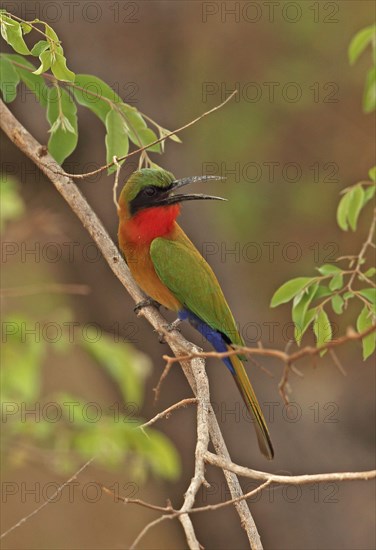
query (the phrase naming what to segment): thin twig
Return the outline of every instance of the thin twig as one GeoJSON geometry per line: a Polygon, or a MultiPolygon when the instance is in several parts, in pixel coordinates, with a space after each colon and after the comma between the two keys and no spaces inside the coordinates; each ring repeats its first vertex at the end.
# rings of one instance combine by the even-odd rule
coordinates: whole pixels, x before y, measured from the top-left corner
{"type": "Polygon", "coordinates": [[[116,167],[116,171],[113,188],[113,201],[115,205],[117,213],[120,209],[119,204],[117,198],[117,193],[119,177],[121,166],[119,162],[118,161],[116,156],[113,156],[113,163],[114,163],[116,167]]]}
{"type": "Polygon", "coordinates": [[[154,404],[158,401],[162,384],[165,378],[168,376],[169,372],[173,365],[174,364],[170,362],[167,362],[161,374],[156,387],[154,389],[153,387],[154,395],[154,404]]]}
{"type": "Polygon", "coordinates": [[[376,331],[376,325],[372,325],[362,332],[358,333],[350,328],[347,331],[346,335],[343,336],[317,347],[307,346],[296,352],[290,354],[280,350],[267,348],[252,348],[244,346],[237,346],[230,350],[225,352],[201,352],[175,357],[164,355],[163,356],[168,366],[178,361],[186,361],[196,357],[204,358],[213,357],[221,359],[234,355],[243,354],[274,357],[279,359],[284,363],[289,365],[307,356],[318,356],[322,351],[341,346],[345,343],[352,341],[357,341],[362,339],[372,333],[376,331]]]}
{"type": "Polygon", "coordinates": [[[144,537],[149,530],[166,519],[171,519],[174,517],[172,516],[167,515],[163,515],[158,518],[152,521],[145,526],[130,546],[129,548],[130,550],[134,550],[143,537],[144,537]]]}
{"type": "Polygon", "coordinates": [[[373,213],[373,218],[369,230],[367,237],[365,241],[362,246],[361,250],[358,256],[357,255],[357,260],[355,268],[353,272],[347,285],[348,290],[352,292],[352,285],[355,279],[356,275],[359,275],[361,266],[363,263],[367,250],[373,243],[373,237],[375,232],[376,224],[376,207],[373,213]]]}
{"type": "Polygon", "coordinates": [[[94,461],[95,457],[92,457],[64,483],[48,498],[39,506],[26,516],[24,517],[11,527],[1,534],[0,539],[4,538],[17,528],[18,528],[23,524],[41,511],[42,509],[55,500],[55,499],[64,489],[68,485],[73,481],[76,480],[79,475],[94,461]]]}
{"type": "Polygon", "coordinates": [[[33,285],[18,287],[0,288],[0,296],[7,297],[18,297],[49,293],[57,293],[77,295],[88,295],[91,291],[90,287],[86,285],[76,284],[67,284],[50,283],[42,285],[33,285]]]}
{"type": "Polygon", "coordinates": [[[171,406],[156,415],[151,419],[145,423],[138,427],[143,430],[143,429],[153,424],[160,419],[165,417],[168,418],[171,413],[176,410],[183,407],[186,407],[187,405],[197,403],[197,398],[186,398],[171,406]]]}
{"type": "MultiPolygon", "coordinates": [[[[158,139],[146,145],[123,156],[117,158],[118,162],[128,159],[130,157],[142,152],[155,145],[167,139],[171,136],[176,134],[190,127],[209,115],[221,108],[233,98],[236,94],[238,90],[234,90],[230,96],[226,98],[223,102],[209,110],[197,117],[195,119],[173,131],[169,132],[158,139]]],[[[114,161],[107,164],[94,171],[81,174],[75,174],[67,173],[62,171],[54,172],[59,175],[63,175],[75,179],[83,179],[98,174],[114,165],[114,161]]]]}
{"type": "Polygon", "coordinates": [[[334,364],[342,375],[347,377],[347,373],[345,369],[341,363],[337,355],[333,349],[330,349],[329,352],[330,355],[334,364]]]}

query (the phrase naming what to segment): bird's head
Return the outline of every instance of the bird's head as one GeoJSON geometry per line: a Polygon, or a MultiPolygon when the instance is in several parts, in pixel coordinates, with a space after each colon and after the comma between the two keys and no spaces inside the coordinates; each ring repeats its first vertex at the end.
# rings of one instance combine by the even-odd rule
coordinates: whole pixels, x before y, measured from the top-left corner
{"type": "Polygon", "coordinates": [[[177,205],[183,201],[194,200],[227,200],[219,197],[203,194],[176,194],[177,190],[186,185],[194,182],[224,179],[218,176],[195,176],[177,180],[174,177],[170,172],[160,169],[148,168],[144,168],[133,173],[126,182],[121,193],[119,201],[121,214],[127,218],[132,218],[142,211],[153,208],[167,208],[173,205],[177,205]]]}

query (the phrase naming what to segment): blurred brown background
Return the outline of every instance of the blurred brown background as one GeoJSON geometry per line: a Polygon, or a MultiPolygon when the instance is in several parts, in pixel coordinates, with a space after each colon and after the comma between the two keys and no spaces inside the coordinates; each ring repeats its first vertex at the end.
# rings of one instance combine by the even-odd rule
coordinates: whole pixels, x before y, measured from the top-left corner
{"type": "MultiPolygon", "coordinates": [[[[330,2],[201,2],[197,1],[91,2],[7,2],[3,5],[19,16],[49,21],[61,38],[70,67],[76,72],[95,74],[113,86],[122,97],[168,129],[177,128],[225,99],[225,93],[237,86],[238,98],[182,134],[183,144],[168,143],[163,157],[152,156],[156,162],[180,177],[212,172],[228,176],[226,183],[207,184],[205,191],[228,197],[229,203],[186,205],[180,223],[214,267],[247,343],[254,346],[260,338],[265,346],[283,348],[291,334],[289,307],[269,309],[271,294],[289,277],[314,274],[316,266],[359,250],[369,226],[369,212],[362,214],[357,234],[340,232],[334,219],[340,189],[365,178],[374,161],[373,118],[362,113],[361,103],[365,74],[371,62],[369,51],[350,69],[346,52],[353,34],[373,21],[374,3],[359,0],[330,2]]],[[[299,365],[305,377],[291,376],[291,400],[296,402],[297,420],[291,421],[278,393],[281,365],[263,360],[273,377],[249,363],[248,368],[270,426],[276,453],[274,462],[267,465],[257,450],[251,426],[241,418],[239,396],[224,366],[217,361],[207,363],[212,395],[233,461],[255,468],[296,474],[371,469],[374,464],[374,377],[371,360],[363,364],[360,345],[351,344],[337,352],[347,371],[345,378],[326,356],[313,368],[310,362],[299,365]]],[[[88,284],[92,290],[90,296],[69,299],[79,323],[94,322],[110,332],[115,323],[132,328],[132,343],[152,357],[154,368],[148,380],[143,413],[145,419],[191,393],[178,366],[169,374],[156,409],[152,392],[163,367],[162,354],[168,351],[144,320],[134,317],[132,301],[103,261],[89,262],[81,251],[90,238],[53,188],[7,140],[3,139],[3,160],[16,164],[27,207],[26,222],[8,229],[7,240],[80,243],[72,261],[64,255],[59,262],[44,265],[59,282],[88,284]]],[[[266,549],[370,549],[375,547],[373,486],[361,482],[303,487],[299,490],[273,489],[250,504],[266,549]]],[[[4,540],[3,549],[126,548],[155,513],[121,504],[104,497],[92,505],[78,488],[72,501],[65,497],[50,505],[4,540]]],[[[138,489],[136,496],[162,505],[168,497],[178,507],[192,474],[195,436],[194,409],[181,410],[158,426],[174,441],[182,457],[183,473],[177,484],[150,480],[138,489]]],[[[89,400],[112,403],[117,391],[100,375],[93,375],[78,358],[68,365],[63,363],[46,370],[46,384],[78,389],[89,400]]],[[[205,548],[247,548],[247,541],[233,508],[194,516],[198,538],[205,548]]],[[[68,171],[81,172],[105,161],[104,128],[91,112],[79,108],[79,146],[64,166],[68,171]]],[[[118,221],[112,201],[112,179],[104,175],[78,184],[115,240],[118,221]]],[[[9,108],[42,143],[46,143],[48,126],[43,111],[30,94],[19,97],[9,108]]],[[[179,523],[167,521],[148,533],[140,548],[185,548],[186,543],[179,523]]],[[[38,463],[29,467],[7,469],[4,480],[42,484],[63,480],[38,463]]],[[[34,497],[22,499],[17,495],[3,505],[2,531],[37,506],[34,497]]],[[[26,265],[15,259],[3,285],[37,282],[41,266],[31,259],[26,265]]],[[[107,473],[92,467],[82,475],[81,482],[119,483],[120,488],[132,481],[126,471],[107,473]]],[[[212,490],[200,492],[201,504],[228,498],[223,477],[209,467],[206,475],[212,490]]],[[[341,333],[352,323],[357,310],[349,310],[342,318],[332,317],[341,333]]],[[[33,300],[36,314],[44,308],[41,300],[33,300]]],[[[182,332],[202,344],[188,327],[182,332]]],[[[125,176],[135,167],[124,167],[125,176]]]]}

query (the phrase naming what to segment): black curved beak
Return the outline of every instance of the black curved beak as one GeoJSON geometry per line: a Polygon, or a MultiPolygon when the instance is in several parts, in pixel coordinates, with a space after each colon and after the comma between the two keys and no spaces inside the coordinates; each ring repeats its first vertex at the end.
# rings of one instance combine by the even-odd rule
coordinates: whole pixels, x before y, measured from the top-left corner
{"type": "Polygon", "coordinates": [[[170,188],[168,190],[168,196],[163,198],[158,204],[168,205],[175,204],[183,201],[194,200],[215,200],[226,201],[227,199],[220,197],[203,194],[179,194],[175,195],[175,191],[186,185],[202,181],[203,182],[213,180],[224,180],[225,178],[218,176],[193,176],[173,181],[170,188]]]}

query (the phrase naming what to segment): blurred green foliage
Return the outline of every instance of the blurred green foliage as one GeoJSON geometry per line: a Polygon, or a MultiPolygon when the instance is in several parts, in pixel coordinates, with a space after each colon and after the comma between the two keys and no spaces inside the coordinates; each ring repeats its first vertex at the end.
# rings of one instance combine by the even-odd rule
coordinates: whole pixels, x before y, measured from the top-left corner
{"type": "Polygon", "coordinates": [[[366,76],[363,100],[363,108],[365,113],[370,113],[374,111],[376,107],[376,29],[376,25],[374,24],[359,31],[353,38],[349,46],[348,54],[349,60],[351,65],[355,63],[363,52],[370,46],[372,53],[373,66],[368,71],[366,76]]]}
{"type": "MultiPolygon", "coordinates": [[[[20,465],[36,452],[50,450],[52,454],[48,462],[49,467],[59,472],[71,470],[93,456],[104,468],[120,468],[126,464],[128,475],[140,482],[145,480],[149,472],[161,478],[174,479],[180,474],[180,460],[175,448],[168,438],[156,429],[141,429],[142,421],[139,414],[143,399],[144,383],[151,370],[151,360],[131,344],[115,340],[113,336],[89,326],[85,331],[76,331],[73,338],[74,316],[68,305],[66,297],[62,295],[56,310],[56,300],[43,300],[44,306],[40,312],[42,318],[37,318],[21,308],[14,309],[8,304],[10,311],[2,320],[2,367],[0,372],[2,419],[2,454],[8,464],[20,465]],[[102,369],[115,386],[120,397],[119,402],[108,405],[94,401],[87,401],[80,395],[62,391],[46,391],[44,384],[46,372],[56,361],[66,363],[89,363],[92,369],[102,369]],[[50,335],[42,329],[48,325],[50,317],[52,331],[50,335]],[[32,327],[33,333],[28,332],[32,327]]],[[[17,189],[17,181],[13,178],[1,179],[1,198],[2,232],[6,230],[8,222],[22,223],[25,207],[17,189]]]]}
{"type": "MultiPolygon", "coordinates": [[[[81,396],[61,392],[50,394],[42,393],[43,379],[46,357],[50,363],[56,353],[61,354],[66,361],[72,361],[70,346],[67,339],[57,352],[51,349],[55,345],[42,340],[38,341],[22,337],[22,331],[18,330],[16,334],[8,335],[2,353],[1,386],[1,399],[3,418],[2,451],[10,462],[19,461],[18,446],[22,437],[22,445],[55,451],[49,465],[60,472],[71,469],[93,456],[106,468],[126,466],[130,476],[139,481],[144,481],[149,471],[162,478],[173,479],[179,475],[180,465],[178,455],[173,445],[162,433],[150,428],[140,429],[143,420],[137,415],[142,397],[142,381],[145,375],[145,367],[151,368],[147,358],[128,344],[116,343],[108,336],[102,335],[101,340],[92,345],[87,342],[75,343],[96,358],[100,367],[104,368],[118,385],[124,404],[118,403],[106,407],[96,402],[86,402],[81,396]]],[[[35,320],[18,315],[6,317],[3,322],[6,327],[34,326],[35,320]]],[[[26,451],[24,458],[29,459],[26,451]]]]}
{"type": "MultiPolygon", "coordinates": [[[[337,209],[337,222],[342,231],[356,231],[359,216],[363,208],[370,202],[373,208],[368,236],[358,255],[346,256],[337,259],[340,265],[325,264],[317,268],[321,276],[295,278],[284,283],[274,294],[271,301],[271,308],[292,301],[292,319],[295,325],[295,341],[299,346],[305,332],[312,325],[318,348],[329,342],[333,336],[332,326],[325,307],[331,304],[332,311],[337,315],[342,315],[350,300],[357,299],[362,308],[356,319],[356,327],[359,332],[368,331],[376,322],[376,289],[375,280],[376,268],[366,264],[375,256],[369,252],[374,246],[373,240],[375,232],[376,214],[374,207],[374,198],[376,190],[376,165],[369,170],[369,180],[362,181],[342,191],[342,196],[337,209]],[[349,263],[347,268],[340,267],[344,262],[349,263]],[[353,287],[357,283],[358,288],[353,287]]],[[[355,62],[368,45],[372,46],[373,61],[376,65],[376,26],[372,25],[358,32],[351,41],[348,53],[351,65],[355,62]]],[[[368,113],[376,109],[376,68],[374,65],[367,74],[363,104],[364,111],[368,113]]],[[[374,351],[376,346],[376,333],[374,332],[363,338],[363,359],[367,359],[374,351]]]]}
{"type": "Polygon", "coordinates": [[[3,232],[5,226],[8,221],[15,220],[21,217],[24,212],[24,205],[17,191],[17,180],[9,175],[6,179],[2,174],[1,178],[0,193],[0,232],[3,232]]]}

